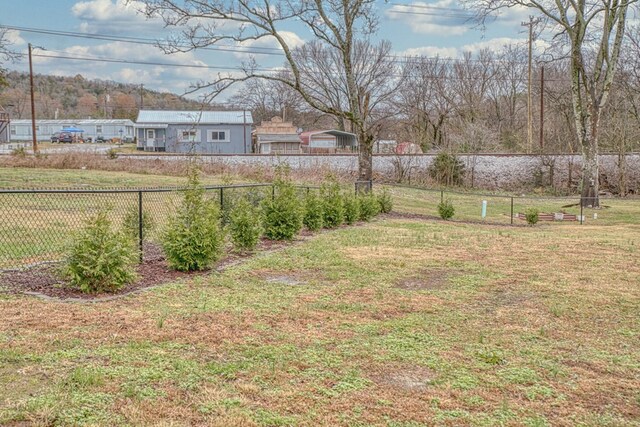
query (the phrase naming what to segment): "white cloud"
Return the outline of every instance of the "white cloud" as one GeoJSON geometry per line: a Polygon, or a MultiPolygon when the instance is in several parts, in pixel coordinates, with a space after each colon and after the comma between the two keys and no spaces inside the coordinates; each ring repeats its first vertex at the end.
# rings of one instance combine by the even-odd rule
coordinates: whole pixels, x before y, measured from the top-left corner
{"type": "Polygon", "coordinates": [[[5,33],[4,37],[7,42],[11,45],[14,46],[18,46],[25,45],[26,41],[22,38],[19,31],[17,30],[7,30],[5,33]]]}
{"type": "MultiPolygon", "coordinates": [[[[270,49],[277,49],[282,52],[282,48],[276,39],[272,37],[265,37],[257,40],[249,40],[238,44],[239,48],[248,50],[252,53],[242,52],[235,52],[234,55],[238,58],[245,58],[249,56],[256,55],[260,52],[261,48],[269,48],[264,50],[271,53],[276,51],[270,49]]],[[[295,48],[301,46],[306,42],[294,32],[286,31],[282,31],[279,33],[290,48],[295,48]]]]}
{"type": "Polygon", "coordinates": [[[112,32],[116,31],[120,28],[134,29],[139,31],[148,30],[159,30],[164,27],[160,19],[147,19],[142,13],[144,6],[142,2],[134,0],[89,0],[75,3],[70,10],[74,16],[82,21],[79,27],[81,31],[88,33],[95,33],[109,30],[112,32]]]}
{"type": "Polygon", "coordinates": [[[419,2],[413,2],[407,5],[401,5],[397,4],[386,10],[385,15],[391,20],[396,20],[406,23],[414,33],[423,34],[455,36],[459,36],[465,34],[472,25],[469,21],[470,14],[463,11],[458,13],[459,3],[455,0],[440,0],[433,3],[419,2]]]}
{"type": "MultiPolygon", "coordinates": [[[[483,49],[487,49],[495,53],[501,53],[508,45],[526,46],[528,39],[524,38],[519,38],[499,37],[479,42],[466,44],[458,47],[449,47],[425,46],[414,48],[410,48],[398,53],[399,56],[418,56],[433,57],[438,56],[444,58],[457,58],[462,56],[466,52],[476,53],[483,49]]],[[[533,46],[534,54],[541,54],[549,47],[549,43],[543,40],[536,40],[533,46]]]]}

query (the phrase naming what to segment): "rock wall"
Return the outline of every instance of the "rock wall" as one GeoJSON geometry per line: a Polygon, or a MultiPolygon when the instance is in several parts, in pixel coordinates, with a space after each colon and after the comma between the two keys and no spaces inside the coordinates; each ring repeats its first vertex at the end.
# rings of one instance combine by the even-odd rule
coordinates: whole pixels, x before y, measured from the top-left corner
{"type": "MultiPolygon", "coordinates": [[[[553,174],[554,187],[559,188],[575,187],[579,184],[581,172],[581,157],[577,155],[556,155],[552,156],[495,154],[483,154],[481,155],[458,155],[459,159],[465,164],[467,172],[466,176],[467,184],[480,188],[511,190],[530,188],[540,185],[549,185],[553,174]]],[[[286,163],[295,169],[309,169],[313,170],[330,169],[345,173],[356,173],[358,164],[356,155],[205,155],[201,157],[206,162],[221,163],[229,165],[270,166],[286,163]]],[[[393,179],[397,174],[397,169],[401,167],[410,171],[409,175],[414,179],[425,176],[426,170],[436,155],[423,154],[398,156],[392,155],[374,155],[373,162],[374,173],[393,179]]],[[[618,181],[618,155],[600,155],[601,181],[603,189],[617,191],[618,181]]],[[[628,188],[637,193],[640,188],[640,153],[626,155],[628,188]]],[[[126,157],[152,159],[181,160],[183,156],[167,155],[127,155],[126,157]]]]}

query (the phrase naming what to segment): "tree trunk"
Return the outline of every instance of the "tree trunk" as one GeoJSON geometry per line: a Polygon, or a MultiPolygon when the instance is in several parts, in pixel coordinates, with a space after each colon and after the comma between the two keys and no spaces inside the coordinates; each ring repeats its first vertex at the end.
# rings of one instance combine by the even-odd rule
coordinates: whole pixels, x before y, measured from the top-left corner
{"type": "Polygon", "coordinates": [[[595,208],[599,207],[599,166],[597,144],[597,140],[593,141],[583,141],[583,148],[582,183],[581,202],[583,207],[591,207],[595,208]]]}
{"type": "Polygon", "coordinates": [[[358,134],[359,145],[358,166],[358,183],[357,185],[358,191],[369,191],[370,189],[369,183],[372,179],[372,173],[373,167],[372,162],[372,158],[373,136],[369,135],[366,131],[359,131],[358,134]]]}

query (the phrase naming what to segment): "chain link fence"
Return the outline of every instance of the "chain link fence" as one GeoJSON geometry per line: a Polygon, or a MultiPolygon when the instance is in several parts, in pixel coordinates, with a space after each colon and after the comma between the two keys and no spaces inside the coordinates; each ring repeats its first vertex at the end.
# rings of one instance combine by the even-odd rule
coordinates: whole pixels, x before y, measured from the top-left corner
{"type": "MultiPolygon", "coordinates": [[[[61,261],[71,236],[99,212],[106,209],[110,219],[115,226],[133,229],[142,255],[148,250],[158,246],[162,231],[167,221],[176,211],[182,200],[185,188],[156,188],[152,189],[102,189],[52,190],[0,190],[0,270],[23,268],[40,263],[61,261]]],[[[275,189],[271,183],[204,187],[206,197],[220,203],[222,222],[227,221],[234,202],[240,198],[246,198],[256,205],[266,198],[275,196],[275,189]]],[[[298,187],[298,192],[302,196],[315,187],[298,187]]]]}
{"type": "Polygon", "coordinates": [[[375,184],[377,188],[386,188],[394,199],[394,211],[402,213],[439,217],[438,204],[447,200],[451,202],[455,209],[454,220],[474,222],[479,221],[500,224],[526,224],[525,213],[532,209],[538,211],[539,223],[570,224],[595,224],[608,225],[637,223],[640,216],[640,200],[633,198],[598,197],[600,208],[590,208],[597,200],[578,196],[561,197],[541,196],[519,196],[473,193],[444,189],[431,189],[395,184],[375,184]]]}

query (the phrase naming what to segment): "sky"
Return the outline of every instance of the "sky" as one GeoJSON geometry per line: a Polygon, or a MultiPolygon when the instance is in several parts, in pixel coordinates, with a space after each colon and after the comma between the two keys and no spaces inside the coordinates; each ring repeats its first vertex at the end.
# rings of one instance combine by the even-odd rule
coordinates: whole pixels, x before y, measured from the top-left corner
{"type": "MultiPolygon", "coordinates": [[[[159,20],[148,20],[137,11],[142,7],[138,1],[112,0],[0,0],[0,25],[22,28],[10,32],[9,37],[15,50],[27,52],[27,42],[38,47],[34,52],[34,73],[72,76],[79,74],[91,78],[144,85],[148,88],[183,95],[194,82],[210,80],[228,67],[237,67],[249,58],[248,53],[223,51],[199,51],[168,55],[153,46],[87,38],[63,37],[29,31],[25,29],[64,31],[83,34],[89,37],[106,35],[156,40],[165,38],[169,32],[159,20]],[[157,63],[153,65],[129,64],[45,58],[40,55],[127,60],[157,63]],[[156,64],[187,64],[205,68],[190,68],[166,66],[156,64]]],[[[528,20],[531,11],[524,8],[507,10],[482,30],[464,18],[457,18],[450,8],[457,9],[462,7],[458,0],[414,1],[382,1],[375,4],[380,26],[375,38],[390,40],[396,55],[418,55],[456,58],[466,51],[475,52],[483,48],[499,51],[507,44],[527,44],[526,28],[520,22],[528,20]]],[[[268,52],[272,55],[254,55],[256,61],[263,68],[279,67],[283,62],[274,40],[261,40],[245,46],[255,51],[268,52]]],[[[300,23],[293,23],[282,29],[288,42],[294,47],[313,39],[312,33],[300,23]]],[[[28,62],[24,59],[4,66],[12,70],[28,71],[28,62]]],[[[232,90],[217,99],[223,100],[232,94],[232,90]]]]}

